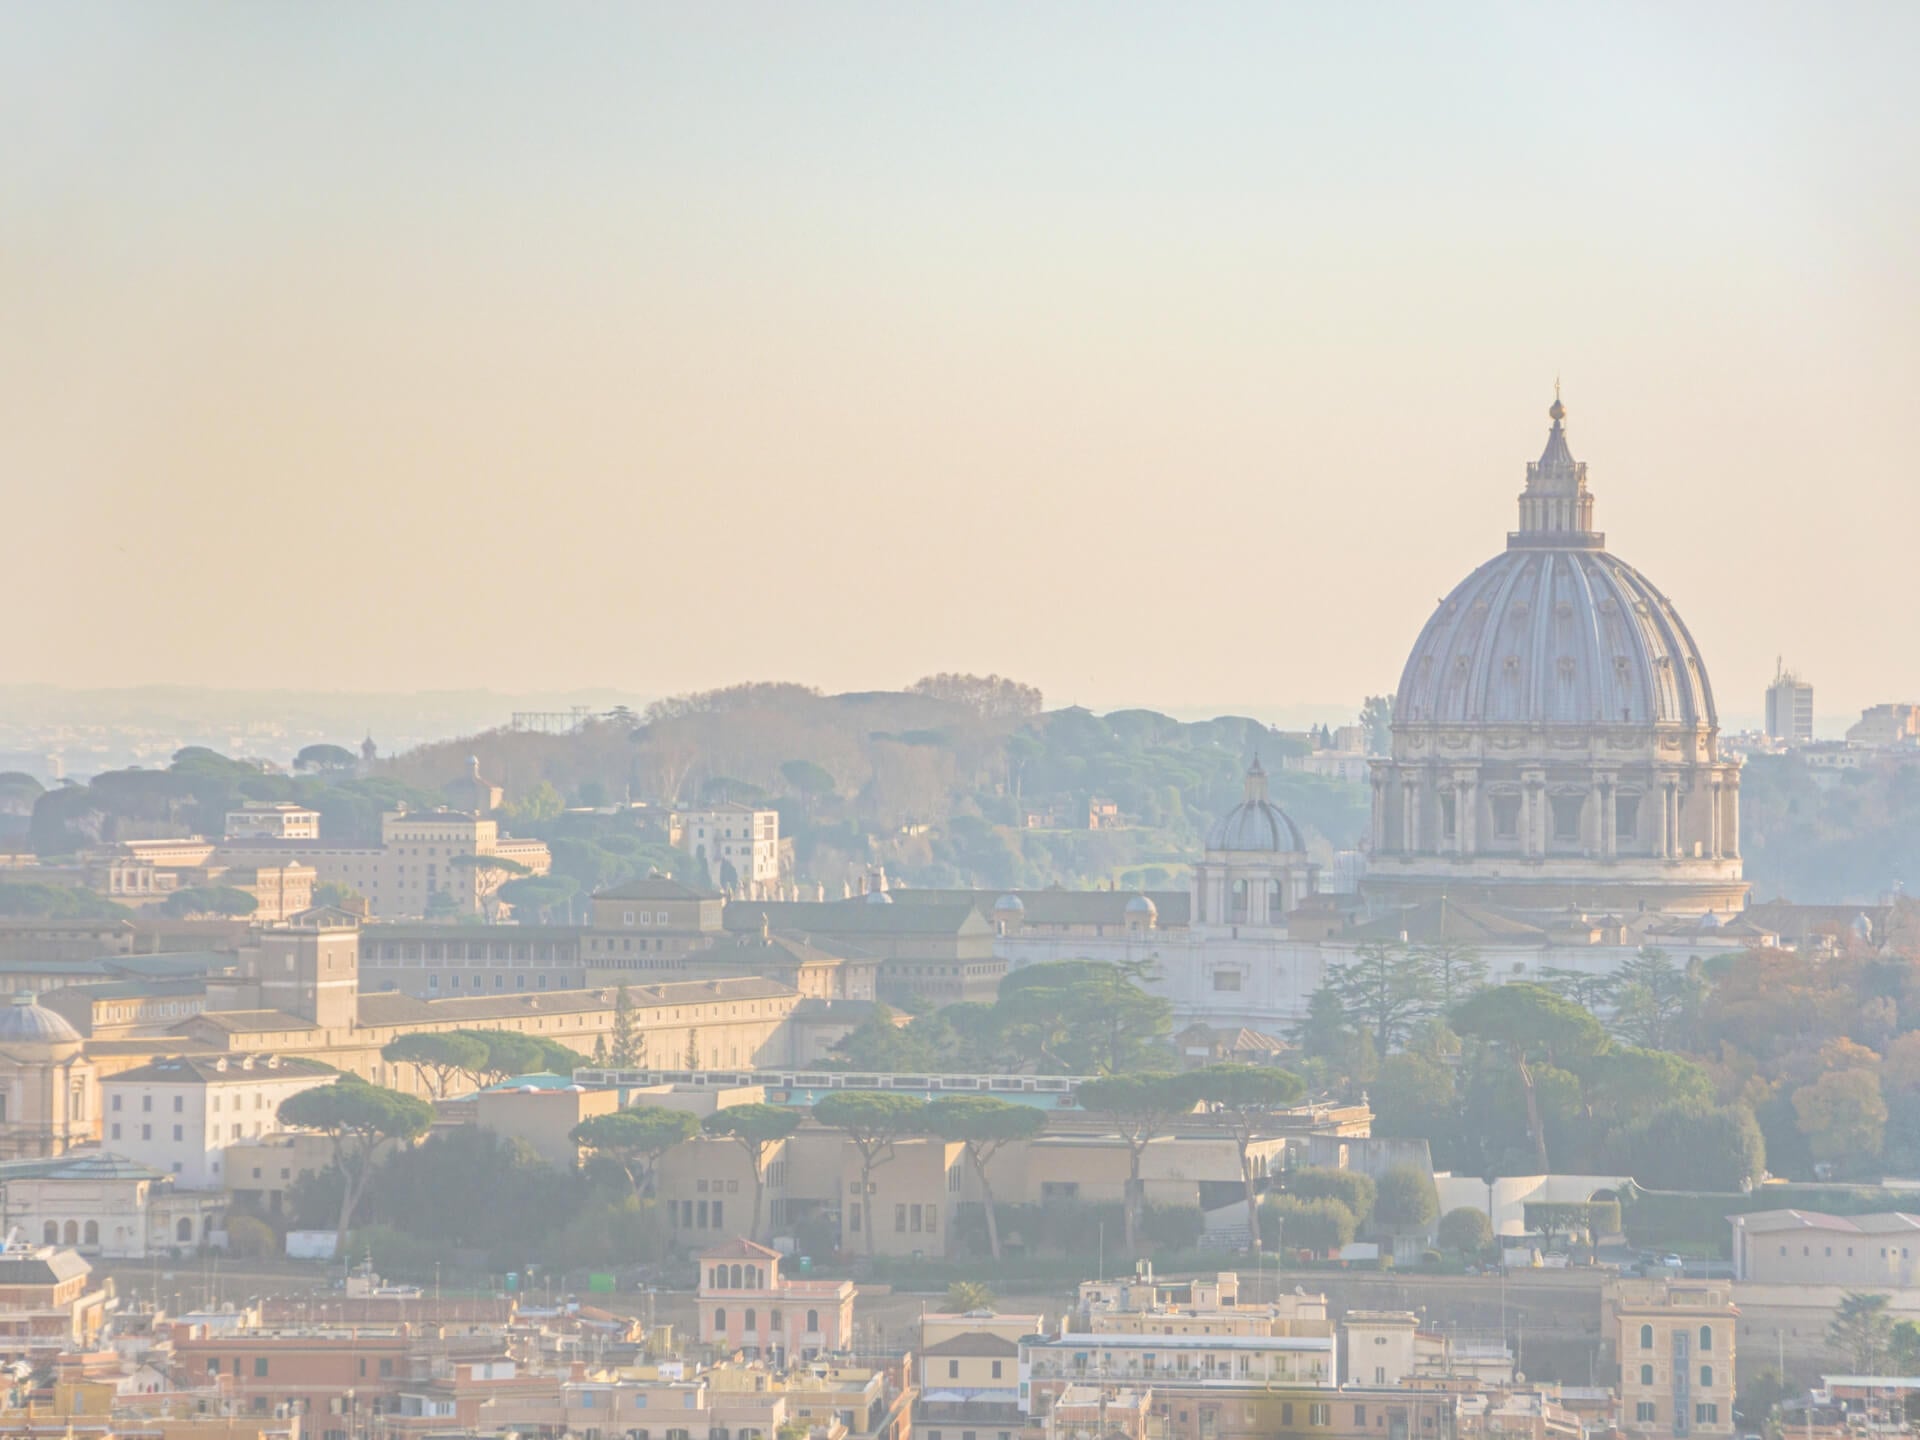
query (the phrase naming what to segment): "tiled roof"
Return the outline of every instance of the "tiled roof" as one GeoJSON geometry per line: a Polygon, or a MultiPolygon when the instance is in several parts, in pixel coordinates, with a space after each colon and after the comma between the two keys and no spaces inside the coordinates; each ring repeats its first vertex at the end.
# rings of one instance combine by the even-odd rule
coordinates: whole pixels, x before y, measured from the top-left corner
{"type": "Polygon", "coordinates": [[[513,943],[575,940],[590,932],[588,926],[527,924],[456,926],[435,922],[375,921],[362,926],[363,941],[463,941],[477,939],[507,941],[513,943]]]}
{"type": "Polygon", "coordinates": [[[710,964],[746,967],[767,964],[785,964],[832,963],[838,960],[874,959],[854,946],[837,943],[831,951],[821,948],[809,939],[787,934],[771,933],[763,939],[756,931],[748,930],[721,936],[708,946],[690,951],[684,959],[689,967],[710,964]]]}
{"type": "Polygon", "coordinates": [[[928,1357],[1009,1357],[1018,1354],[1018,1343],[987,1332],[972,1332],[958,1335],[925,1347],[921,1353],[928,1357]]]}
{"type": "MultiPolygon", "coordinates": [[[[535,1015],[581,1014],[613,1009],[618,994],[613,988],[496,993],[490,995],[422,1000],[393,991],[360,996],[359,1023],[368,1026],[424,1025],[439,1022],[469,1023],[481,1020],[519,1018],[535,1015]]],[[[671,981],[654,984],[629,984],[625,987],[632,1003],[639,1008],[793,996],[794,988],[766,976],[742,975],[708,979],[671,981]]]]}
{"type": "Polygon", "coordinates": [[[1760,1233],[1772,1233],[1796,1230],[1813,1230],[1865,1234],[1876,1234],[1920,1230],[1920,1217],[1903,1212],[1887,1212],[1849,1217],[1798,1209],[1780,1209],[1749,1212],[1730,1217],[1749,1231],[1760,1233]]]}
{"type": "Polygon", "coordinates": [[[414,996],[395,991],[363,992],[357,996],[356,1016],[360,1025],[378,1027],[402,1025],[426,1020],[430,1013],[426,1002],[414,996]]]}
{"type": "Polygon", "coordinates": [[[595,893],[592,898],[614,900],[684,901],[716,899],[720,897],[704,891],[698,890],[666,877],[653,876],[636,879],[595,893]]]}
{"type": "Polygon", "coordinates": [[[312,1032],[321,1028],[314,1023],[285,1011],[261,1009],[257,1010],[207,1011],[182,1022],[183,1026],[209,1025],[224,1031],[237,1034],[276,1032],[312,1032]]]}
{"type": "Polygon", "coordinates": [[[0,1286],[50,1286],[91,1273],[92,1266],[74,1251],[41,1245],[29,1251],[0,1254],[0,1286]]]}
{"type": "Polygon", "coordinates": [[[1379,919],[1349,927],[1339,933],[1337,939],[1349,941],[1396,941],[1404,933],[1409,943],[1417,944],[1453,941],[1471,944],[1545,944],[1547,937],[1546,929],[1499,910],[1443,898],[1412,905],[1379,919]]]}
{"type": "Polygon", "coordinates": [[[165,1084],[228,1083],[250,1080],[263,1081],[332,1076],[338,1073],[332,1066],[308,1058],[260,1053],[213,1056],[169,1056],[105,1078],[103,1084],[130,1082],[165,1084]]]}
{"type": "Polygon", "coordinates": [[[1186,891],[1071,890],[1055,888],[1029,890],[906,889],[891,891],[896,904],[912,905],[968,903],[989,917],[1000,899],[1010,894],[1021,902],[1023,922],[1029,925],[1126,925],[1126,904],[1141,892],[1154,904],[1158,928],[1185,927],[1190,921],[1190,894],[1186,891]]]}
{"type": "Polygon", "coordinates": [[[845,1023],[858,1024],[873,1012],[877,1002],[871,1000],[807,997],[800,1000],[792,1013],[795,1021],[845,1023]]]}
{"type": "Polygon", "coordinates": [[[817,936],[912,934],[950,935],[987,932],[987,921],[973,903],[875,903],[863,898],[821,902],[729,902],[724,912],[724,923],[729,932],[758,931],[764,914],[771,929],[787,934],[817,936]]]}
{"type": "Polygon", "coordinates": [[[51,1179],[85,1181],[127,1180],[155,1180],[164,1178],[161,1172],[119,1155],[108,1152],[76,1151],[60,1157],[29,1159],[0,1163],[0,1184],[18,1179],[51,1179]]]}
{"type": "Polygon", "coordinates": [[[42,1003],[56,994],[89,1000],[143,999],[205,994],[206,986],[204,979],[191,977],[160,979],[128,979],[78,983],[43,991],[40,996],[42,1003]]]}

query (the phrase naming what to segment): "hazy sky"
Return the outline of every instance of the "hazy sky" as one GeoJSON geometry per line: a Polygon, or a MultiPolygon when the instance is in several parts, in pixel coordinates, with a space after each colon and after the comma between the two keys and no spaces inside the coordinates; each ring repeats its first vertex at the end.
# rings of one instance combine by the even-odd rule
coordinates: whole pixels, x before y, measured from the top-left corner
{"type": "Polygon", "coordinates": [[[12,612],[0,680],[363,688],[599,686],[654,693],[762,677],[880,688],[938,669],[1000,670],[1043,685],[1052,704],[1269,707],[1388,689],[1435,599],[1502,544],[1558,371],[1611,546],[1670,592],[1703,646],[1724,711],[1754,713],[1778,652],[1810,675],[1823,713],[1920,693],[1920,647],[1912,639],[1920,209],[1920,5],[1196,5],[191,5],[142,2],[0,10],[0,455],[12,612]]]}

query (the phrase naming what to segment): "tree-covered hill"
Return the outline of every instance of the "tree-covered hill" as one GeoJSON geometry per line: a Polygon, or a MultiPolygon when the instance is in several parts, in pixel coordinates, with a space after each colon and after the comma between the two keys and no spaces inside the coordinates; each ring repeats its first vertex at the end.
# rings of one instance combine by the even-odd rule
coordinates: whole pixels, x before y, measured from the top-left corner
{"type": "Polygon", "coordinates": [[[1920,887],[1920,766],[1889,757],[1854,770],[1815,769],[1793,755],[1751,757],[1743,769],[1741,789],[1741,835],[1746,874],[1756,899],[1788,898],[1805,903],[1873,902],[1898,889],[1920,887]]]}
{"type": "Polygon", "coordinates": [[[778,806],[784,833],[794,836],[800,876],[836,887],[854,868],[878,862],[909,884],[980,885],[1170,884],[1201,847],[1207,826],[1242,798],[1246,765],[1257,750],[1270,770],[1272,798],[1290,812],[1322,855],[1357,844],[1366,825],[1366,788],[1282,770],[1283,756],[1307,749],[1305,741],[1237,716],[1189,724],[1143,709],[1098,716],[1080,708],[1044,711],[1038,691],[995,677],[936,676],[905,691],[826,695],[788,683],[747,685],[659,702],[640,717],[604,717],[565,737],[502,730],[418,750],[395,760],[387,773],[410,785],[431,789],[462,772],[470,754],[516,806],[543,786],[574,807],[640,799],[660,806],[730,799],[778,806]],[[1112,801],[1123,819],[1119,828],[1092,828],[1089,804],[1112,801]]]}

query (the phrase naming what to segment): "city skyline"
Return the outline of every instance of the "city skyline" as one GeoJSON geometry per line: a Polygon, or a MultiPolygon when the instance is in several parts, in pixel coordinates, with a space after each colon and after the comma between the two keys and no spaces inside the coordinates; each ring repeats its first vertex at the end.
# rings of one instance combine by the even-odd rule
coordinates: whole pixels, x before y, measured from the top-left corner
{"type": "MultiPolygon", "coordinates": [[[[84,543],[86,607],[50,606],[10,657],[14,681],[297,687],[320,655],[342,689],[599,687],[659,695],[767,677],[866,689],[945,669],[1018,674],[1061,703],[1275,707],[1384,692],[1433,600],[1500,545],[1558,373],[1613,550],[1666,582],[1712,667],[1723,713],[1751,714],[1781,652],[1814,680],[1823,716],[1908,696],[1920,677],[1888,670],[1883,577],[1903,560],[1903,527],[1860,522],[1905,500],[1901,447],[1915,374],[1914,98],[1896,74],[1920,18],[1892,7],[1816,17],[1781,8],[1459,16],[1215,8],[1200,27],[1152,11],[994,10],[969,19],[852,7],[712,13],[628,10],[547,26],[507,10],[108,8],[14,12],[0,57],[11,112],[37,139],[0,155],[0,198],[13,222],[0,266],[0,429],[21,534],[84,543]]],[[[15,555],[24,591],[52,596],[75,585],[67,546],[36,542],[15,555]]]]}

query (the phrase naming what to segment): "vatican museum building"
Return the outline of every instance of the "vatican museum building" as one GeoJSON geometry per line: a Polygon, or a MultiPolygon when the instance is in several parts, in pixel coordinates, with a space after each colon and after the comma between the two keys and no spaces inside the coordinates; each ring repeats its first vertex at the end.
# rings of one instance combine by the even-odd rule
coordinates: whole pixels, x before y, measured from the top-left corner
{"type": "Polygon", "coordinates": [[[1712,690],[1701,653],[1673,604],[1647,577],[1610,553],[1596,528],[1585,465],[1573,459],[1557,396],[1546,446],[1519,498],[1519,524],[1502,550],[1447,593],[1415,642],[1395,694],[1390,758],[1373,762],[1371,856],[1364,889],[1375,906],[1412,905],[1442,896],[1515,910],[1727,912],[1745,904],[1738,840],[1739,768],[1720,756],[1712,690]]]}

